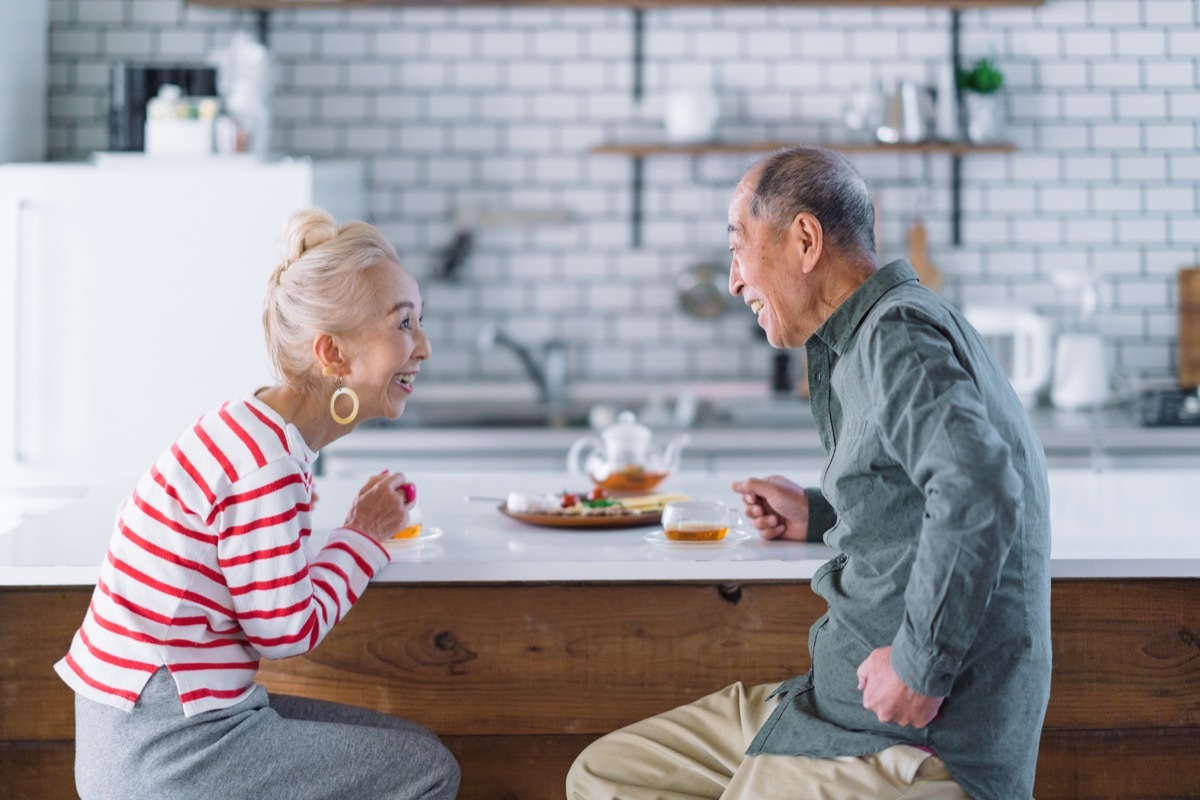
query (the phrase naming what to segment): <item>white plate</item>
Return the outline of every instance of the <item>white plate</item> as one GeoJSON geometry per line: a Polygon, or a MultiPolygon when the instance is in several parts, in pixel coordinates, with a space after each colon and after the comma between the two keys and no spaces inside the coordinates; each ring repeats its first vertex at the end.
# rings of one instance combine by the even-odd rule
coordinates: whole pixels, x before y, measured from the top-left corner
{"type": "Polygon", "coordinates": [[[386,547],[399,547],[401,548],[420,544],[437,538],[443,535],[442,529],[435,527],[423,526],[419,535],[415,537],[400,539],[389,539],[382,543],[386,547]]]}
{"type": "Polygon", "coordinates": [[[685,547],[718,547],[728,545],[736,545],[753,537],[749,530],[737,528],[731,528],[723,539],[714,541],[684,541],[667,539],[663,529],[659,528],[645,534],[644,539],[651,543],[685,547]]]}

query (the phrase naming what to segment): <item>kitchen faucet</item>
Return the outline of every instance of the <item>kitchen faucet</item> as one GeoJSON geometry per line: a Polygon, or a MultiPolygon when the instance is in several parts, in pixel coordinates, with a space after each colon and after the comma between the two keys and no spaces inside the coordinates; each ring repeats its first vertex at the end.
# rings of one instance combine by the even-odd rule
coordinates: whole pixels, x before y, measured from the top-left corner
{"type": "Polygon", "coordinates": [[[478,331],[476,344],[479,353],[488,353],[498,345],[508,348],[518,356],[530,377],[538,387],[540,401],[548,406],[552,424],[565,422],[567,384],[567,344],[558,338],[542,343],[540,361],[531,353],[530,348],[513,339],[493,324],[484,324],[478,331]]]}

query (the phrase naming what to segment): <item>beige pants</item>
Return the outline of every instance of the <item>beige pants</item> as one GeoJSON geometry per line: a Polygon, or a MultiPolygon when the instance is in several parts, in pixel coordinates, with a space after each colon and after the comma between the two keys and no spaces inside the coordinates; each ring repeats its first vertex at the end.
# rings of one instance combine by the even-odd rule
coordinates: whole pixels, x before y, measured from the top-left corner
{"type": "Polygon", "coordinates": [[[739,682],[700,700],[620,729],[594,742],[579,755],[567,776],[567,797],[571,800],[692,800],[696,797],[729,800],[855,800],[866,798],[917,800],[967,800],[967,796],[951,778],[940,758],[904,744],[864,757],[815,758],[800,756],[744,756],[744,752],[779,700],[765,700],[777,684],[758,685],[748,690],[739,682]]]}

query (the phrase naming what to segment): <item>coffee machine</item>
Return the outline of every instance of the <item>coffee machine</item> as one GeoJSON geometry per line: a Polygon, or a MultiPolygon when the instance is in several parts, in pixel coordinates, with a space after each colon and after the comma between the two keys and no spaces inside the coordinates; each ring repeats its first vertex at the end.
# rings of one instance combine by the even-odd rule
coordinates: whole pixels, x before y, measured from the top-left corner
{"type": "Polygon", "coordinates": [[[210,66],[183,64],[149,64],[117,62],[111,67],[109,121],[109,151],[145,151],[144,135],[147,102],[158,94],[160,87],[167,84],[179,86],[184,96],[215,96],[217,92],[217,68],[210,66]]]}

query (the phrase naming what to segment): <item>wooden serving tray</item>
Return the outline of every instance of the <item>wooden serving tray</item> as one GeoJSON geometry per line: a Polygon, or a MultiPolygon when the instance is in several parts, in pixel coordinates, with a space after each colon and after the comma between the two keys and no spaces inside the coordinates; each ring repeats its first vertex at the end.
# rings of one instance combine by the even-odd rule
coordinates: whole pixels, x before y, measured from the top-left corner
{"type": "Polygon", "coordinates": [[[533,525],[544,527],[567,529],[613,529],[655,526],[661,524],[662,510],[658,510],[639,513],[631,513],[616,515],[574,515],[520,512],[514,512],[507,509],[506,504],[500,504],[497,509],[503,514],[513,519],[533,525]]]}

